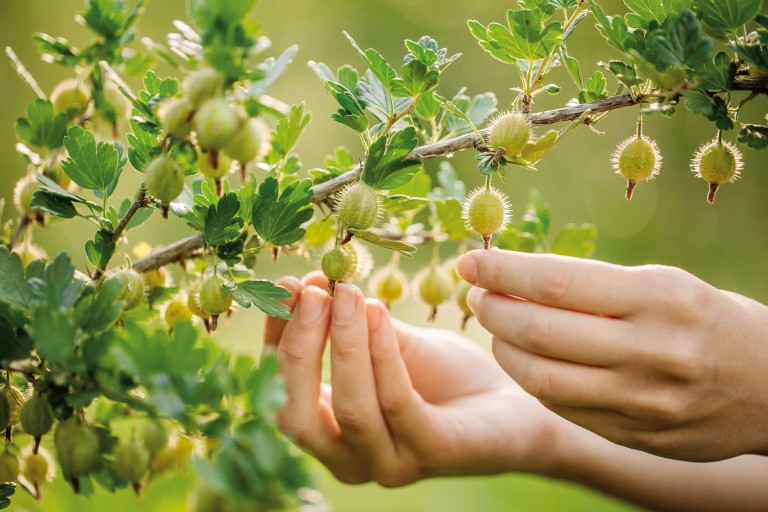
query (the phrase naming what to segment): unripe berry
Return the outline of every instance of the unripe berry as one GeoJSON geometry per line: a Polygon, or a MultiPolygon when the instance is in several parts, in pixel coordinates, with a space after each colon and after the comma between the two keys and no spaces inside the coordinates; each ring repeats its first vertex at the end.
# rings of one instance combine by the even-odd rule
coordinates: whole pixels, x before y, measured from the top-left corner
{"type": "Polygon", "coordinates": [[[179,436],[173,449],[175,461],[179,469],[182,473],[186,472],[189,461],[194,451],[194,444],[192,440],[185,436],[179,436]]]}
{"type": "Polygon", "coordinates": [[[174,99],[162,112],[161,120],[165,128],[168,135],[180,139],[186,138],[192,130],[192,120],[194,113],[194,106],[188,101],[184,99],[174,99]]]}
{"type": "Polygon", "coordinates": [[[194,316],[195,315],[203,320],[207,320],[210,318],[211,314],[202,307],[200,300],[200,292],[202,284],[203,283],[197,282],[188,290],[187,302],[187,306],[194,316]]]}
{"type": "Polygon", "coordinates": [[[418,290],[419,296],[424,303],[432,307],[432,312],[429,319],[432,323],[435,319],[437,314],[437,307],[450,299],[454,285],[452,278],[445,270],[436,265],[431,265],[421,276],[418,282],[418,290]]]}
{"type": "Polygon", "coordinates": [[[167,280],[167,273],[165,269],[161,267],[157,269],[147,271],[142,274],[146,287],[150,289],[154,288],[158,288],[166,286],[167,280]]]}
{"type": "Polygon", "coordinates": [[[224,282],[218,275],[214,275],[203,282],[200,293],[200,301],[203,308],[212,314],[210,326],[213,331],[217,328],[218,316],[229,311],[233,301],[231,294],[224,286],[224,282]]]}
{"type": "Polygon", "coordinates": [[[65,476],[70,479],[75,480],[96,470],[100,467],[101,461],[99,437],[92,427],[80,422],[76,417],[71,417],[58,425],[54,435],[54,444],[56,451],[56,455],[65,476]]]}
{"type": "Polygon", "coordinates": [[[47,259],[47,253],[39,247],[31,243],[26,243],[13,249],[13,252],[17,254],[25,268],[32,262],[34,261],[47,259]]]}
{"type": "Polygon", "coordinates": [[[504,227],[510,221],[510,209],[506,195],[493,187],[487,186],[474,190],[466,200],[463,210],[463,215],[467,228],[474,231],[482,236],[485,248],[489,249],[491,237],[504,227]]]}
{"type": "Polygon", "coordinates": [[[0,431],[5,431],[10,425],[11,413],[11,409],[9,401],[2,396],[0,396],[0,431]]]}
{"type": "Polygon", "coordinates": [[[347,229],[366,230],[374,226],[379,217],[380,209],[380,199],[377,192],[370,186],[362,182],[349,186],[339,193],[337,208],[337,216],[343,227],[347,229]]]}
{"type": "Polygon", "coordinates": [[[232,166],[232,159],[224,153],[218,152],[201,152],[198,156],[197,163],[198,171],[204,175],[213,179],[218,180],[225,177],[230,173],[232,166]]]}
{"type": "Polygon", "coordinates": [[[495,151],[503,150],[503,155],[513,158],[519,155],[523,150],[531,137],[531,130],[529,122],[524,114],[516,112],[508,112],[497,117],[492,123],[490,127],[489,143],[495,151]]]}
{"type": "Polygon", "coordinates": [[[629,201],[632,197],[634,189],[638,183],[652,179],[658,175],[662,162],[662,157],[655,141],[649,137],[638,134],[627,139],[619,144],[613,156],[613,165],[616,172],[625,178],[628,182],[626,196],[629,201]]]}
{"type": "Polygon", "coordinates": [[[352,283],[366,279],[370,274],[373,267],[373,260],[370,251],[364,246],[353,239],[348,243],[341,246],[341,250],[346,254],[349,262],[349,267],[346,273],[342,276],[341,281],[352,283]]]}
{"type": "Polygon", "coordinates": [[[372,277],[370,286],[372,295],[381,301],[388,307],[401,300],[404,296],[407,284],[406,278],[397,268],[387,267],[378,272],[372,277]]]}
{"type": "Polygon", "coordinates": [[[174,466],[176,461],[174,448],[169,446],[165,446],[155,453],[153,455],[150,460],[149,467],[150,472],[153,476],[161,474],[171,470],[174,466]]]}
{"type": "Polygon", "coordinates": [[[209,68],[203,68],[194,73],[188,80],[186,84],[186,95],[189,101],[195,108],[200,107],[203,103],[211,98],[222,95],[223,89],[223,78],[215,69],[209,68]]]}
{"type": "Polygon", "coordinates": [[[206,150],[217,149],[222,149],[228,144],[238,131],[241,125],[241,120],[235,110],[226,99],[220,98],[206,101],[200,108],[194,118],[194,125],[199,145],[206,150]]]}
{"type": "Polygon", "coordinates": [[[464,315],[462,323],[462,329],[465,329],[467,323],[474,315],[473,311],[470,308],[468,302],[468,296],[469,292],[473,287],[464,281],[459,286],[456,295],[456,301],[457,305],[464,315]]]}
{"type": "Polygon", "coordinates": [[[14,206],[19,214],[29,217],[34,217],[39,211],[38,209],[32,208],[31,203],[34,193],[39,189],[40,184],[36,178],[32,175],[24,175],[16,184],[14,188],[13,195],[14,206]]]}
{"type": "Polygon", "coordinates": [[[173,330],[177,325],[183,321],[191,321],[192,317],[192,313],[188,307],[186,301],[180,299],[176,299],[167,306],[164,316],[165,321],[170,330],[173,330]]]}
{"type": "Polygon", "coordinates": [[[7,405],[7,415],[8,419],[6,427],[9,426],[13,426],[19,423],[21,414],[21,410],[25,400],[24,394],[19,389],[14,386],[4,386],[0,391],[0,403],[6,404],[1,408],[5,410],[7,405]]]}
{"type": "Polygon", "coordinates": [[[141,481],[148,472],[150,455],[146,448],[136,440],[132,440],[121,444],[114,450],[113,472],[116,478],[120,481],[125,483],[136,484],[141,481]]]}
{"type": "Polygon", "coordinates": [[[68,79],[58,84],[53,91],[51,95],[51,100],[57,113],[66,112],[71,119],[74,120],[84,113],[88,106],[90,92],[81,82],[73,79],[68,79]]]}
{"type": "Polygon", "coordinates": [[[122,287],[118,300],[124,302],[126,310],[132,309],[140,304],[144,298],[144,292],[145,284],[144,279],[141,274],[130,268],[118,272],[111,278],[120,282],[122,287]]]}
{"type": "Polygon", "coordinates": [[[25,432],[37,440],[50,431],[54,423],[54,418],[52,409],[47,399],[39,393],[35,392],[31,398],[26,402],[22,408],[20,418],[21,426],[25,432]]]}
{"type": "Polygon", "coordinates": [[[743,158],[740,150],[732,143],[717,138],[702,147],[695,156],[691,167],[696,176],[706,181],[710,186],[707,199],[710,204],[714,203],[716,194],[721,185],[738,179],[744,167],[743,158]]]}
{"type": "Polygon", "coordinates": [[[322,271],[330,281],[341,281],[350,269],[350,264],[348,256],[341,248],[336,247],[326,252],[323,256],[321,264],[322,271]]]}
{"type": "Polygon", "coordinates": [[[245,164],[254,160],[260,153],[262,144],[261,133],[261,124],[258,119],[252,118],[245,122],[225,148],[225,152],[234,160],[245,164]]]}
{"type": "Polygon", "coordinates": [[[20,471],[20,466],[18,458],[8,450],[5,450],[0,456],[0,482],[13,482],[17,481],[20,471]]]}
{"type": "Polygon", "coordinates": [[[46,482],[49,476],[50,468],[50,463],[47,456],[42,453],[29,453],[22,461],[21,475],[31,484],[35,487],[39,487],[46,482]]]}
{"type": "Polygon", "coordinates": [[[168,440],[168,433],[165,427],[161,421],[156,419],[148,421],[146,424],[143,431],[143,439],[144,445],[150,453],[155,453],[167,446],[168,440]]]}
{"type": "Polygon", "coordinates": [[[172,158],[165,156],[159,156],[149,163],[146,170],[146,182],[147,192],[159,200],[164,206],[175,200],[182,193],[184,186],[184,174],[176,162],[172,158]]]}
{"type": "Polygon", "coordinates": [[[115,110],[118,120],[126,118],[129,111],[130,105],[129,101],[126,98],[120,91],[117,86],[112,83],[108,83],[105,87],[105,95],[112,106],[115,110]]]}

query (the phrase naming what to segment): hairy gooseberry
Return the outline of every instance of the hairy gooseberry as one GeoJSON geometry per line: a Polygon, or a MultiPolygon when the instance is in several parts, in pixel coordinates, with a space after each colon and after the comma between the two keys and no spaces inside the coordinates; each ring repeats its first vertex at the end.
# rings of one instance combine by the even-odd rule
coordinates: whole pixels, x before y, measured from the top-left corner
{"type": "Polygon", "coordinates": [[[191,321],[192,317],[192,313],[187,305],[187,301],[177,298],[168,305],[165,311],[164,318],[167,325],[171,331],[180,323],[183,321],[191,321]]]}
{"type": "Polygon", "coordinates": [[[186,138],[192,130],[192,120],[194,113],[194,107],[187,99],[175,99],[162,110],[161,120],[168,134],[173,137],[180,139],[186,138]]]}
{"type": "Polygon", "coordinates": [[[185,92],[189,102],[196,108],[201,106],[208,99],[221,95],[223,91],[223,78],[214,68],[202,68],[189,77],[185,85],[185,92]]]}
{"type": "Polygon", "coordinates": [[[51,95],[51,100],[54,106],[55,112],[65,112],[73,120],[77,118],[85,112],[88,106],[90,92],[81,81],[73,79],[67,79],[58,84],[54,89],[51,95]]]}
{"type": "Polygon", "coordinates": [[[77,493],[79,489],[78,478],[97,470],[101,465],[101,458],[99,436],[93,428],[73,416],[58,425],[54,434],[54,444],[58,461],[64,474],[72,483],[77,493]]]}
{"type": "Polygon", "coordinates": [[[168,440],[168,434],[167,430],[161,421],[157,419],[152,419],[146,423],[143,432],[143,440],[145,448],[152,454],[158,452],[163,448],[167,446],[168,440]]]}
{"type": "Polygon", "coordinates": [[[252,118],[245,122],[226,146],[224,150],[232,159],[241,163],[246,164],[254,160],[260,154],[262,143],[262,139],[261,135],[262,129],[260,119],[252,118]]]}
{"type": "Polygon", "coordinates": [[[230,173],[232,166],[232,160],[227,154],[213,151],[211,152],[202,152],[198,155],[197,164],[199,172],[208,177],[218,180],[225,177],[230,173]]]}
{"type": "Polygon", "coordinates": [[[723,140],[720,135],[709,143],[705,144],[696,154],[692,162],[691,167],[696,176],[706,181],[710,185],[707,199],[710,204],[714,203],[716,194],[720,186],[726,183],[734,181],[739,178],[744,166],[742,152],[733,144],[723,140]]]}
{"type": "Polygon", "coordinates": [[[140,487],[139,483],[148,472],[150,455],[145,446],[133,439],[132,439],[117,446],[114,451],[114,458],[112,466],[113,473],[117,480],[126,483],[133,484],[136,491],[138,494],[140,487]]]}
{"type": "Polygon", "coordinates": [[[141,274],[130,268],[122,270],[115,274],[112,278],[120,282],[122,286],[121,292],[117,299],[125,303],[125,310],[132,309],[140,304],[144,298],[145,281],[141,274]]]}
{"type": "Polygon", "coordinates": [[[40,487],[48,480],[52,477],[51,462],[50,457],[44,450],[40,449],[39,453],[30,452],[23,457],[21,462],[20,475],[28,483],[34,488],[36,497],[40,498],[40,487]]]}
{"type": "Polygon", "coordinates": [[[510,207],[506,195],[488,184],[473,191],[466,200],[463,210],[463,215],[467,228],[476,232],[482,236],[485,249],[489,249],[491,237],[506,225],[510,219],[510,207]]]}
{"type": "Polygon", "coordinates": [[[18,457],[6,449],[0,456],[0,482],[13,482],[17,481],[20,471],[20,466],[18,457]]]}
{"type": "Polygon", "coordinates": [[[656,143],[653,139],[642,134],[642,121],[638,121],[638,133],[626,139],[617,146],[612,158],[613,166],[616,172],[627,180],[626,199],[631,200],[634,190],[638,183],[652,179],[658,175],[662,164],[662,156],[656,143]]]}
{"type": "Polygon", "coordinates": [[[31,398],[25,403],[21,410],[20,419],[21,426],[25,432],[35,439],[35,452],[37,449],[41,437],[50,431],[54,423],[53,411],[49,402],[41,393],[35,392],[31,398]]]}
{"type": "Polygon", "coordinates": [[[150,289],[163,287],[166,286],[167,280],[167,273],[164,268],[160,267],[161,268],[146,271],[142,273],[142,274],[146,287],[150,289]]]}
{"type": "MultiPolygon", "coordinates": [[[[0,391],[0,403],[4,402],[7,406],[8,416],[8,421],[6,427],[11,426],[11,427],[19,423],[21,414],[21,410],[25,400],[23,392],[18,387],[5,385],[0,391]]],[[[4,405],[1,409],[5,409],[4,405]]]]}
{"type": "Polygon", "coordinates": [[[156,198],[162,203],[164,210],[164,215],[167,219],[167,213],[168,205],[173,201],[182,193],[184,186],[184,173],[176,162],[172,158],[163,155],[156,158],[149,163],[146,170],[146,182],[147,192],[156,198]]]}
{"type": "Polygon", "coordinates": [[[30,205],[34,194],[39,188],[40,184],[34,175],[26,175],[18,180],[14,188],[13,197],[14,206],[19,214],[31,218],[36,216],[40,211],[30,205]]]}
{"type": "Polygon", "coordinates": [[[467,323],[474,315],[468,303],[468,296],[469,292],[472,288],[472,286],[465,282],[461,282],[456,293],[456,301],[457,305],[464,315],[462,323],[462,329],[465,329],[467,323]]]}
{"type": "Polygon", "coordinates": [[[407,281],[404,275],[395,267],[388,266],[372,276],[370,284],[371,294],[381,301],[388,307],[398,302],[403,299],[407,285],[407,281]]]}
{"type": "Polygon", "coordinates": [[[433,264],[423,272],[418,280],[418,292],[419,296],[424,303],[432,307],[432,311],[429,317],[429,321],[433,322],[436,318],[438,307],[450,299],[454,286],[453,280],[449,274],[444,269],[437,265],[433,264]]]}
{"type": "Polygon", "coordinates": [[[342,226],[347,229],[366,230],[374,226],[380,214],[380,199],[378,193],[370,186],[362,182],[358,182],[345,188],[339,193],[337,205],[337,216],[342,226]]]}
{"type": "Polygon", "coordinates": [[[218,320],[218,316],[229,311],[233,301],[231,294],[225,287],[224,282],[218,275],[214,275],[203,281],[200,292],[200,301],[203,308],[211,313],[211,319],[210,323],[212,331],[216,329],[218,320]]]}
{"type": "Polygon", "coordinates": [[[206,150],[216,150],[223,149],[237,133],[241,125],[241,121],[237,113],[228,101],[222,98],[217,98],[206,101],[197,112],[194,117],[194,125],[199,145],[206,150]]]}
{"type": "Polygon", "coordinates": [[[191,286],[187,293],[187,306],[193,315],[198,317],[205,321],[206,321],[210,318],[211,314],[202,307],[200,300],[200,292],[202,284],[201,282],[197,282],[191,286]]]}
{"type": "Polygon", "coordinates": [[[15,247],[13,250],[19,257],[24,267],[27,267],[30,263],[34,261],[47,259],[47,253],[40,247],[29,242],[26,242],[20,246],[15,247]]]}
{"type": "Polygon", "coordinates": [[[531,129],[529,121],[524,114],[517,112],[509,112],[498,115],[492,122],[490,128],[489,142],[493,150],[497,152],[497,157],[506,156],[512,158],[517,157],[523,150],[531,137],[531,129]]]}

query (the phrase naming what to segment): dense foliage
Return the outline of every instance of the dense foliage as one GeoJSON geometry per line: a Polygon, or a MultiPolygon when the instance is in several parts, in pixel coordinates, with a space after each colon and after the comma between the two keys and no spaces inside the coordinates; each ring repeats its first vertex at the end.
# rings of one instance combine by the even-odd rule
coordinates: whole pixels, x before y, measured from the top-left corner
{"type": "Polygon", "coordinates": [[[427,36],[405,42],[406,53],[396,66],[374,49],[362,49],[346,35],[363,68],[309,63],[339,108],[331,118],[359,134],[359,149],[335,148],[320,166],[306,171],[295,147],[312,118],[303,104],[289,106],[268,94],[299,50],[292,46],[274,58],[263,58],[270,42],[250,15],[257,0],[188,0],[189,24],[178,20],[166,44],[135,38],[145,1],[88,0],[79,16],[94,38],[80,49],[61,38],[37,33],[33,39],[44,60],[70,69],[73,75],[47,95],[9,49],[16,70],[38,96],[16,122],[17,148],[28,168],[13,193],[18,218],[2,225],[0,256],[0,425],[8,440],[0,458],[0,505],[7,507],[18,483],[37,497],[57,474],[69,481],[75,493],[131,486],[137,491],[165,473],[185,470],[189,461],[201,481],[190,501],[197,510],[280,510],[317,501],[300,458],[275,428],[273,414],[284,400],[275,357],[236,356],[220,348],[211,337],[219,318],[253,306],[270,316],[289,319],[288,291],[258,276],[262,267],[291,254],[312,260],[334,282],[363,282],[372,269],[367,245],[393,252],[390,262],[371,277],[370,292],[388,305],[403,299],[409,287],[398,263],[424,245],[435,255],[413,290],[437,314],[441,304],[455,299],[469,320],[466,285],[458,285],[448,262],[439,261],[439,245],[450,245],[459,251],[478,246],[589,257],[595,252],[596,227],[571,224],[551,234],[549,207],[535,191],[515,224],[502,185],[507,172],[532,170],[569,132],[595,126],[615,108],[638,108],[638,121],[617,149],[613,167],[628,181],[628,200],[638,184],[659,175],[663,157],[643,128],[644,115],[672,116],[682,103],[711,122],[713,137],[693,158],[692,170],[708,183],[710,203],[721,185],[736,179],[744,167],[739,148],[727,136],[755,149],[768,148],[768,126],[739,122],[739,112],[768,88],[768,17],[760,14],[761,0],[625,0],[628,14],[608,16],[597,2],[576,0],[520,0],[503,23],[468,22],[471,33],[490,55],[520,71],[516,101],[501,115],[493,92],[437,92],[443,75],[458,57],[427,36]],[[84,250],[89,266],[78,271],[67,254],[48,255],[32,241],[32,225],[64,229],[57,219],[70,219],[93,230],[84,250]],[[591,14],[606,41],[606,54],[619,52],[623,59],[602,63],[585,81],[581,62],[568,52],[568,41],[591,14]],[[139,244],[128,254],[128,240],[153,213],[198,232],[155,249],[139,244]],[[463,150],[477,150],[477,168],[487,183],[470,194],[447,159],[428,171],[422,161],[463,150]],[[559,94],[564,86],[550,82],[550,71],[564,65],[577,88],[564,109],[535,113],[536,96],[559,94]],[[120,197],[123,171],[144,173],[143,186],[129,197],[120,197]],[[167,265],[182,264],[184,276],[173,283],[167,265]],[[566,123],[561,129],[537,133],[536,126],[566,123]],[[152,70],[171,69],[167,78],[152,70]]]}

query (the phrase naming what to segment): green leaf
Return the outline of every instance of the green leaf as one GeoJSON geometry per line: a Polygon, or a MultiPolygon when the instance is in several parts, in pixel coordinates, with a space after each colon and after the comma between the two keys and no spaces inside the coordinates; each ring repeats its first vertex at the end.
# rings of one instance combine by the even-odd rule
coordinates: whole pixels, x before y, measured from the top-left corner
{"type": "Polygon", "coordinates": [[[16,488],[16,484],[12,482],[0,482],[0,510],[3,510],[9,507],[11,503],[11,497],[15,494],[16,488]]]}
{"type": "Polygon", "coordinates": [[[702,21],[707,25],[715,30],[735,33],[744,25],[755,18],[760,12],[762,4],[762,0],[693,0],[694,7],[701,13],[702,21]]]}
{"type": "Polygon", "coordinates": [[[415,247],[398,240],[392,240],[384,238],[377,234],[369,231],[349,230],[357,239],[388,250],[395,251],[407,257],[412,257],[416,251],[415,247]]]}
{"type": "Polygon", "coordinates": [[[93,211],[100,212],[101,208],[96,204],[68,191],[64,189],[51,179],[38,173],[36,177],[38,181],[42,183],[41,187],[35,191],[31,204],[34,207],[63,218],[70,218],[79,215],[74,205],[76,203],[85,205],[93,211]]]}
{"type": "Polygon", "coordinates": [[[122,157],[121,150],[116,146],[103,141],[96,143],[93,133],[85,130],[79,126],[72,126],[64,140],[64,144],[70,157],[62,163],[63,171],[78,185],[87,189],[105,192],[108,197],[113,192],[123,168],[125,161],[122,157]]]}
{"type": "Polygon", "coordinates": [[[558,143],[560,136],[559,132],[555,130],[548,130],[545,134],[533,141],[526,144],[521,154],[521,158],[531,164],[535,164],[538,162],[551,152],[558,143]]]}
{"type": "Polygon", "coordinates": [[[597,101],[608,97],[607,82],[603,73],[599,70],[594,72],[592,76],[587,81],[585,85],[585,89],[580,92],[579,97],[579,102],[583,104],[597,101]]]}
{"type": "Polygon", "coordinates": [[[0,301],[0,360],[7,368],[7,364],[13,361],[28,359],[33,348],[33,344],[27,333],[23,327],[28,321],[26,314],[14,309],[0,301]]]}
{"type": "Polygon", "coordinates": [[[54,258],[45,268],[41,276],[37,279],[28,279],[33,287],[37,296],[47,305],[58,308],[71,308],[77,300],[84,285],[82,281],[74,279],[75,269],[67,253],[61,253],[54,258]]]}
{"type": "Polygon", "coordinates": [[[598,28],[601,33],[607,40],[610,45],[623,52],[627,50],[628,42],[634,41],[635,39],[623,18],[619,16],[609,17],[596,0],[590,0],[590,8],[598,23],[598,28]]]}
{"type": "Polygon", "coordinates": [[[83,298],[76,306],[75,317],[80,328],[84,331],[91,334],[96,334],[111,328],[120,317],[122,303],[117,300],[122,290],[122,283],[117,280],[107,280],[101,287],[97,294],[83,298]]]}
{"type": "Polygon", "coordinates": [[[86,243],[85,248],[86,255],[90,263],[99,270],[105,270],[115,251],[116,245],[112,237],[112,232],[101,230],[96,233],[94,240],[90,240],[86,243]]]}
{"type": "Polygon", "coordinates": [[[385,190],[399,187],[407,183],[418,169],[420,163],[414,160],[408,159],[409,154],[416,148],[418,142],[415,129],[411,126],[406,129],[396,132],[388,143],[386,136],[379,137],[371,146],[362,173],[361,180],[375,189],[385,190]]]}
{"type": "Polygon", "coordinates": [[[401,213],[409,211],[415,211],[423,209],[430,204],[430,200],[425,198],[406,196],[408,195],[393,195],[384,198],[382,202],[382,208],[386,211],[397,213],[401,213]]]}
{"type": "Polygon", "coordinates": [[[567,224],[560,232],[557,236],[553,244],[552,251],[555,254],[583,258],[590,258],[595,252],[598,233],[596,226],[589,224],[578,225],[572,224],[567,224]]]}
{"type": "Polygon", "coordinates": [[[240,209],[240,204],[236,192],[230,192],[220,198],[217,204],[211,205],[208,209],[205,222],[204,236],[206,244],[210,246],[222,245],[232,241],[238,238],[244,225],[243,219],[237,216],[240,209]]]}
{"type": "Polygon", "coordinates": [[[140,172],[144,172],[149,162],[162,153],[162,149],[157,141],[157,135],[145,130],[141,128],[138,122],[131,118],[130,125],[133,131],[125,136],[128,142],[128,160],[135,169],[140,172]]]}
{"type": "Polygon", "coordinates": [[[581,77],[579,60],[568,53],[566,46],[563,44],[560,49],[561,59],[564,61],[569,74],[574,82],[581,90],[585,87],[581,77]]]}
{"type": "Polygon", "coordinates": [[[726,130],[733,129],[734,124],[731,118],[727,103],[719,96],[710,96],[706,93],[700,90],[691,90],[683,92],[683,95],[686,99],[686,105],[692,112],[706,117],[710,120],[714,122],[719,129],[726,130]]]}
{"type": "Polygon", "coordinates": [[[268,59],[258,67],[262,74],[261,78],[252,82],[249,89],[249,96],[256,97],[266,94],[270,88],[286,70],[299,50],[298,45],[292,45],[285,50],[277,59],[272,58],[268,59]]]}
{"type": "Polygon", "coordinates": [[[277,179],[270,176],[261,183],[258,194],[255,199],[252,214],[252,219],[254,228],[264,242],[277,246],[292,244],[302,238],[306,231],[300,226],[311,219],[313,214],[312,208],[307,205],[312,196],[312,185],[311,180],[297,180],[287,186],[283,192],[279,194],[279,184],[277,179]]]}
{"type": "Polygon", "coordinates": [[[32,318],[32,336],[36,348],[42,357],[49,362],[61,364],[66,362],[73,354],[77,335],[77,326],[70,311],[46,307],[35,309],[32,318]]]}
{"type": "Polygon", "coordinates": [[[348,33],[344,31],[344,34],[363,59],[365,63],[370,70],[384,86],[387,91],[390,90],[392,82],[397,76],[396,72],[376,50],[372,49],[362,50],[348,33]]]}
{"type": "Polygon", "coordinates": [[[321,246],[332,239],[337,232],[336,222],[335,217],[329,216],[323,220],[316,220],[307,226],[304,242],[309,246],[314,247],[321,246]]]}
{"type": "Polygon", "coordinates": [[[439,72],[430,69],[418,60],[413,60],[405,64],[401,69],[401,78],[393,79],[390,85],[390,89],[393,95],[397,97],[415,97],[436,87],[439,81],[439,72]]]}
{"type": "Polygon", "coordinates": [[[0,275],[3,277],[0,280],[0,302],[23,310],[28,310],[33,301],[34,297],[33,292],[30,286],[24,278],[24,270],[20,259],[18,255],[9,251],[6,247],[0,245],[0,275]]]}
{"type": "Polygon", "coordinates": [[[699,21],[691,11],[687,10],[669,23],[665,24],[665,31],[657,30],[649,34],[647,44],[648,50],[644,56],[657,65],[657,69],[661,70],[665,67],[687,67],[695,70],[709,59],[713,43],[712,39],[705,35],[699,21]]]}
{"type": "Polygon", "coordinates": [[[291,298],[291,293],[286,289],[276,285],[273,282],[265,280],[252,280],[239,283],[229,289],[234,300],[243,307],[248,308],[252,305],[258,308],[269,316],[289,320],[291,317],[291,309],[282,302],[291,298]]]}
{"type": "Polygon", "coordinates": [[[725,52],[721,52],[716,55],[714,59],[707,62],[705,67],[707,78],[701,85],[702,89],[715,91],[717,90],[730,91],[733,87],[734,81],[738,66],[733,60],[730,55],[725,52]]]}
{"type": "Polygon", "coordinates": [[[638,77],[636,68],[632,65],[629,65],[621,61],[613,60],[608,63],[608,68],[620,82],[629,87],[636,86],[642,84],[643,80],[638,77]]]}
{"type": "Polygon", "coordinates": [[[448,235],[448,239],[452,241],[460,241],[469,238],[470,234],[466,227],[462,212],[462,204],[457,198],[449,198],[443,201],[435,201],[435,212],[440,224],[440,229],[448,235]]]}
{"type": "Polygon", "coordinates": [[[633,12],[624,16],[629,28],[647,30],[650,24],[654,22],[659,25],[663,24],[668,17],[675,12],[680,12],[691,5],[691,0],[625,0],[625,4],[633,12]]]}
{"type": "Polygon", "coordinates": [[[481,46],[494,57],[504,62],[511,63],[516,63],[518,59],[530,61],[545,58],[549,53],[560,41],[563,31],[561,23],[553,22],[545,25],[541,10],[524,10],[509,10],[507,14],[507,26],[496,23],[491,23],[486,27],[474,20],[468,21],[470,30],[481,46]]]}
{"type": "Polygon", "coordinates": [[[312,118],[311,113],[305,113],[305,105],[303,103],[292,106],[289,115],[279,121],[272,134],[272,148],[274,153],[278,156],[278,160],[288,155],[294,148],[301,134],[310,122],[312,118]]]}
{"type": "Polygon", "coordinates": [[[459,116],[452,110],[446,118],[446,123],[450,131],[454,135],[459,135],[469,133],[478,127],[482,126],[497,110],[498,101],[495,94],[488,92],[476,95],[472,98],[462,95],[457,95],[451,102],[454,107],[460,111],[463,115],[459,116]]]}
{"type": "Polygon", "coordinates": [[[762,150],[768,148],[768,126],[763,126],[751,124],[746,124],[739,133],[738,139],[740,143],[748,145],[751,149],[762,150]]]}
{"type": "Polygon", "coordinates": [[[53,105],[48,101],[38,99],[27,105],[27,118],[17,118],[15,129],[17,137],[25,143],[38,149],[55,149],[61,146],[66,135],[69,121],[66,113],[55,114],[53,105]]]}
{"type": "Polygon", "coordinates": [[[129,28],[132,21],[125,7],[125,3],[120,0],[88,0],[87,7],[81,14],[81,15],[87,26],[106,39],[118,39],[129,28]]]}

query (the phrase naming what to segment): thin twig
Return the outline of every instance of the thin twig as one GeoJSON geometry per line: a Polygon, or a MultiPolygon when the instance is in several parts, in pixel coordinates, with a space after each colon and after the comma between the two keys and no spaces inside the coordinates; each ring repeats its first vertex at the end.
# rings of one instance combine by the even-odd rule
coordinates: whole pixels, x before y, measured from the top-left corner
{"type": "Polygon", "coordinates": [[[135,215],[140,209],[148,206],[145,186],[142,185],[134,201],[123,217],[120,221],[116,229],[112,235],[112,240],[115,241],[119,240],[122,235],[135,215]]]}
{"type": "MultiPolygon", "coordinates": [[[[528,118],[532,125],[549,125],[578,119],[587,111],[597,114],[648,103],[659,99],[656,93],[634,98],[628,93],[590,103],[530,114],[528,118]]],[[[148,256],[134,263],[134,268],[140,272],[156,269],[165,265],[189,258],[205,246],[203,235],[198,234],[187,238],[166,247],[159,249],[148,256]]],[[[409,155],[410,159],[421,160],[449,156],[460,151],[478,148],[482,141],[476,133],[468,134],[415,148],[409,155]]],[[[321,203],[346,185],[359,179],[362,167],[358,165],[350,171],[314,187],[311,202],[321,203]]],[[[768,78],[755,78],[737,77],[732,90],[739,91],[752,91],[762,94],[768,94],[768,78]]],[[[481,136],[486,137],[488,133],[487,129],[479,131],[481,136]]]]}

